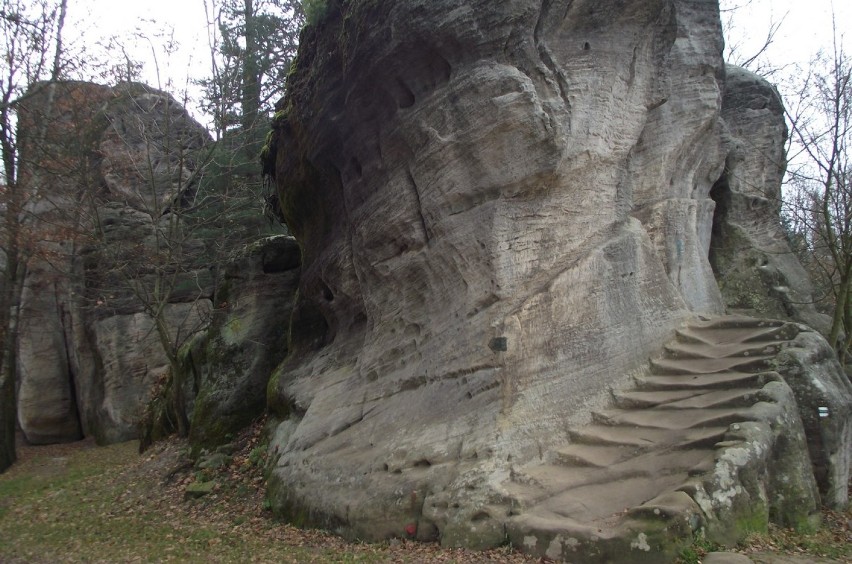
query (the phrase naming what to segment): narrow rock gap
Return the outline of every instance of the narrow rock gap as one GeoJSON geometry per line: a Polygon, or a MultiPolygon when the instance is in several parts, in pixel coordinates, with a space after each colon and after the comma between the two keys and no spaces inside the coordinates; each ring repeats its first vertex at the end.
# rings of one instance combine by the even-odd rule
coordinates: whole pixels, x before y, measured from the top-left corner
{"type": "Polygon", "coordinates": [[[410,169],[407,169],[406,174],[416,199],[416,209],[422,228],[426,245],[430,246],[431,240],[424,215],[423,215],[421,198],[417,184],[410,169]]]}
{"type": "Polygon", "coordinates": [[[57,315],[60,321],[60,325],[62,332],[63,345],[67,371],[69,391],[70,396],[69,400],[70,406],[69,408],[70,414],[74,421],[77,439],[80,440],[84,438],[83,428],[80,414],[82,410],[78,398],[76,376],[74,371],[70,354],[70,348],[71,344],[68,339],[68,330],[71,324],[66,324],[67,314],[60,306],[60,299],[58,289],[54,283],[54,298],[57,309],[57,315]]]}
{"type": "MultiPolygon", "coordinates": [[[[546,44],[542,38],[542,30],[545,21],[551,9],[554,0],[542,0],[542,4],[540,14],[534,30],[534,41],[538,51],[541,61],[550,72],[555,80],[561,98],[566,108],[566,112],[570,113],[572,107],[567,93],[568,89],[568,84],[555,62],[551,53],[546,44]]],[[[566,17],[572,3],[569,2],[563,18],[566,17]]],[[[567,127],[570,131],[570,120],[567,127]]]]}
{"type": "Polygon", "coordinates": [[[721,273],[720,255],[723,251],[725,244],[724,232],[731,201],[731,194],[728,177],[728,169],[727,165],[722,175],[714,184],[709,193],[710,197],[715,203],[715,208],[713,214],[711,233],[711,238],[709,248],[708,259],[715,277],[718,279],[721,273]]]}

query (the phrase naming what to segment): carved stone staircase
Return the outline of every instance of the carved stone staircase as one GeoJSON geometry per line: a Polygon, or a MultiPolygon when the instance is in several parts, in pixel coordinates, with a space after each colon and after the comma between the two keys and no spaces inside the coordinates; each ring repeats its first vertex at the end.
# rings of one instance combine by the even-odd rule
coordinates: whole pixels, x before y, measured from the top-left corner
{"type": "Polygon", "coordinates": [[[779,378],[771,369],[774,357],[799,332],[794,324],[730,316],[695,322],[677,332],[676,340],[667,345],[661,358],[652,360],[648,375],[636,378],[634,388],[614,394],[614,407],[593,414],[593,423],[570,431],[572,442],[552,451],[545,464],[532,464],[514,472],[505,485],[514,507],[507,527],[511,543],[525,552],[541,557],[576,562],[664,562],[673,560],[682,543],[704,522],[702,511],[689,494],[696,490],[689,485],[715,469],[717,445],[733,425],[758,418],[754,408],[763,385],[779,378]]]}

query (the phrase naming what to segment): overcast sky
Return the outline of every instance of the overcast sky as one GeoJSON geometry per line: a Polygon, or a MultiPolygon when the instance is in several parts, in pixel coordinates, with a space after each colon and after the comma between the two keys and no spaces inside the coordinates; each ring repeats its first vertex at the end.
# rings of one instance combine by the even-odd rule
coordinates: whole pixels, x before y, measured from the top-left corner
{"type": "MultiPolygon", "coordinates": [[[[832,12],[834,15],[838,36],[847,30],[852,30],[852,1],[843,0],[722,0],[723,7],[734,6],[738,7],[732,14],[734,26],[727,41],[733,44],[741,44],[745,52],[759,48],[766,36],[766,31],[771,22],[782,22],[773,44],[770,48],[768,54],[773,63],[778,66],[797,63],[806,64],[820,48],[830,48],[832,33],[832,12]]],[[[852,38],[846,38],[844,42],[847,46],[852,38]]]]}
{"type": "MultiPolygon", "coordinates": [[[[158,85],[178,95],[184,88],[188,77],[199,78],[209,73],[209,49],[207,43],[205,14],[202,0],[147,0],[143,2],[118,2],[114,0],[69,0],[68,31],[77,30],[83,33],[88,44],[106,40],[110,36],[122,37],[125,47],[132,56],[145,62],[142,80],[154,86],[158,85]],[[155,35],[163,30],[173,30],[180,47],[176,53],[167,55],[163,46],[163,39],[155,35]],[[153,62],[155,53],[160,69],[159,79],[153,62]]],[[[770,22],[784,20],[769,55],[774,64],[806,63],[819,48],[830,46],[832,0],[722,0],[724,6],[740,6],[735,13],[734,26],[729,42],[741,44],[744,53],[762,42],[770,22]]],[[[834,9],[837,31],[852,30],[852,3],[848,0],[834,0],[834,9]]],[[[113,47],[111,55],[121,57],[121,51],[113,47]]]]}

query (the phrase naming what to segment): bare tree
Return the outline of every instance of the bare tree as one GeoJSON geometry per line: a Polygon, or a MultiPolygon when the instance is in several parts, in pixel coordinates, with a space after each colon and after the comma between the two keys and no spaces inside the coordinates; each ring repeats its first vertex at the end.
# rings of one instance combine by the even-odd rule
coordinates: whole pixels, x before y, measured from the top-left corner
{"type": "Polygon", "coordinates": [[[114,160],[124,163],[125,188],[124,201],[110,204],[94,198],[92,213],[96,217],[94,260],[104,278],[87,298],[93,315],[110,315],[112,311],[143,312],[150,322],[150,332],[156,336],[168,362],[168,372],[161,375],[163,387],[171,393],[167,412],[169,429],[185,436],[189,430],[180,351],[209,323],[218,266],[227,259],[235,248],[269,233],[269,224],[262,215],[262,201],[259,194],[247,189],[227,168],[223,169],[218,159],[223,151],[221,142],[214,142],[175,99],[163,92],[136,84],[121,86],[126,93],[119,97],[116,107],[106,109],[107,137],[113,139],[114,160]],[[114,221],[118,212],[126,220],[114,221]]]}
{"type": "Polygon", "coordinates": [[[3,0],[0,4],[0,23],[2,27],[5,55],[0,64],[0,152],[2,156],[3,185],[0,189],[2,201],[2,229],[0,233],[0,246],[2,246],[3,274],[0,284],[0,472],[15,461],[15,357],[20,300],[30,249],[25,239],[28,204],[39,195],[25,191],[23,185],[17,133],[17,108],[25,96],[41,87],[47,89],[48,104],[34,140],[37,145],[39,137],[43,137],[50,120],[54,101],[50,83],[39,83],[47,79],[55,81],[62,76],[64,59],[62,36],[68,0],[41,0],[29,2],[22,0],[3,0]]]}
{"type": "Polygon", "coordinates": [[[749,22],[745,15],[754,4],[754,0],[720,0],[720,13],[722,21],[723,31],[726,41],[724,56],[727,62],[747,69],[762,76],[769,78],[783,71],[783,67],[771,62],[768,53],[787,17],[786,13],[779,18],[772,17],[764,23],[760,23],[760,29],[754,30],[754,22],[749,22]],[[760,37],[759,41],[746,41],[746,38],[760,37]]]}
{"type": "MultiPolygon", "coordinates": [[[[169,377],[177,373],[179,349],[207,324],[212,286],[209,268],[213,262],[198,234],[223,220],[222,216],[208,212],[218,195],[209,193],[205,179],[213,148],[207,133],[189,117],[182,105],[166,93],[137,84],[128,84],[105,113],[107,123],[105,137],[110,139],[114,158],[123,163],[123,202],[116,202],[114,194],[106,200],[93,197],[91,213],[95,219],[95,247],[89,251],[95,256],[101,283],[89,289],[92,315],[109,315],[123,311],[141,311],[146,315],[168,361],[169,377]],[[115,221],[118,214],[132,219],[115,221]]],[[[175,427],[184,436],[188,431],[187,420],[181,419],[175,427]]]]}
{"type": "Polygon", "coordinates": [[[827,308],[832,318],[829,339],[842,361],[846,360],[852,340],[852,152],[852,60],[845,51],[835,28],[831,50],[814,58],[809,69],[796,80],[796,87],[788,96],[788,119],[791,131],[788,172],[788,194],[784,209],[790,217],[791,230],[798,245],[805,251],[801,256],[827,297],[827,308]]]}

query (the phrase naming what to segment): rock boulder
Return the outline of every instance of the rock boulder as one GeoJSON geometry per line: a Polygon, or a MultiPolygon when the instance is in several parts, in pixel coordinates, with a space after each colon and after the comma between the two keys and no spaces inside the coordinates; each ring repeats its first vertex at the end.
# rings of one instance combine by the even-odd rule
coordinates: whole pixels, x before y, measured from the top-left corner
{"type": "Polygon", "coordinates": [[[190,442],[196,452],[218,446],[264,412],[266,405],[268,380],[273,370],[287,355],[289,321],[299,277],[300,249],[294,238],[287,236],[278,236],[261,240],[245,249],[226,266],[215,297],[216,306],[205,342],[187,353],[185,380],[197,380],[198,393],[191,414],[190,442]]]}
{"type": "Polygon", "coordinates": [[[405,534],[406,525],[419,522],[418,537],[485,546],[503,541],[500,531],[474,542],[484,507],[501,503],[499,484],[517,464],[527,463],[566,438],[567,425],[589,419],[589,407],[607,402],[608,387],[620,384],[692,312],[718,313],[724,308],[707,259],[714,204],[708,193],[724,167],[719,121],[724,72],[717,5],[711,2],[463,2],[444,0],[435,2],[330,2],[327,17],[306,32],[288,96],[281,104],[266,166],[277,178],[283,211],[303,249],[302,277],[291,329],[291,354],[273,378],[270,403],[283,422],[270,495],[279,514],[371,538],[405,534]],[[437,497],[449,507],[437,520],[424,517],[421,508],[437,497]]]}
{"type": "Polygon", "coordinates": [[[101,443],[136,438],[137,424],[154,385],[169,363],[141,294],[155,290],[155,269],[173,269],[177,279],[164,307],[164,319],[178,342],[207,324],[213,278],[205,265],[192,262],[199,244],[182,240],[183,265],[164,262],[164,233],[172,227],[170,209],[192,195],[192,177],[210,137],[170,95],[136,83],[112,88],[77,81],[37,85],[20,110],[21,182],[29,195],[27,229],[34,237],[21,305],[18,418],[26,439],[36,443],[67,441],[94,434],[101,443]]]}
{"type": "Polygon", "coordinates": [[[713,241],[709,257],[725,303],[729,310],[802,322],[822,331],[827,331],[831,320],[815,311],[810,279],[789,246],[779,220],[781,205],[781,182],[786,165],[785,142],[787,133],[782,102],[777,90],[764,79],[744,69],[728,65],[722,107],[723,142],[726,152],[724,172],[711,191],[711,196],[716,204],[713,220],[713,241]]]}
{"type": "MultiPolygon", "coordinates": [[[[411,536],[448,545],[493,546],[505,541],[507,520],[519,510],[502,485],[516,479],[520,467],[547,463],[558,445],[571,442],[569,428],[588,423],[593,409],[610,404],[610,392],[642,370],[683,319],[739,307],[729,280],[750,278],[755,262],[739,258],[769,252],[777,237],[777,205],[742,206],[728,203],[735,191],[750,199],[734,171],[764,185],[761,203],[777,192],[781,168],[769,157],[754,162],[751,143],[777,150],[783,145],[783,120],[765,84],[723,64],[718,3],[644,0],[638,2],[437,0],[349,2],[329,0],[324,18],[307,28],[266,148],[264,168],[277,182],[281,209],[302,249],[302,274],[291,323],[289,356],[276,370],[269,388],[269,406],[280,421],[271,447],[277,457],[268,492],[276,514],[298,524],[311,524],[370,539],[411,536]],[[740,226],[749,235],[739,248],[730,243],[740,226]],[[768,99],[766,107],[753,107],[757,98],[768,99]]],[[[808,292],[793,259],[778,260],[773,275],[759,280],[754,291],[779,294],[782,307],[751,312],[805,320],[810,310],[784,311],[784,297],[808,292]]],[[[761,440],[780,456],[805,458],[802,449],[783,450],[783,428],[801,429],[795,413],[779,428],[771,418],[793,405],[789,388],[779,388],[776,409],[746,439],[765,455],[761,440]]],[[[803,484],[814,484],[806,459],[785,466],[803,484]]],[[[770,460],[753,456],[748,468],[770,465],[770,460]]]]}

